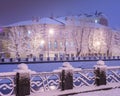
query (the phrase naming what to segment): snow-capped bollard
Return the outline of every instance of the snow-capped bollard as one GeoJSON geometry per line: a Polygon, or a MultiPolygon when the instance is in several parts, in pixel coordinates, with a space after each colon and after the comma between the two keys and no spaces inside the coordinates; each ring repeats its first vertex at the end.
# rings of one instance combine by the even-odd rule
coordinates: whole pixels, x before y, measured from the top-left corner
{"type": "Polygon", "coordinates": [[[16,89],[15,87],[16,91],[16,96],[23,96],[30,95],[30,70],[29,70],[27,65],[23,63],[18,65],[18,69],[14,71],[16,71],[17,72],[15,80],[16,84],[16,89]]]}
{"type": "Polygon", "coordinates": [[[102,60],[98,61],[96,65],[94,66],[95,80],[95,85],[99,86],[102,85],[106,85],[106,70],[107,66],[105,65],[104,61],[100,61],[102,60]]]}
{"type": "Polygon", "coordinates": [[[60,74],[61,80],[61,85],[60,83],[61,87],[61,90],[73,89],[73,68],[68,62],[64,62],[63,65],[61,75],[60,74]]]}

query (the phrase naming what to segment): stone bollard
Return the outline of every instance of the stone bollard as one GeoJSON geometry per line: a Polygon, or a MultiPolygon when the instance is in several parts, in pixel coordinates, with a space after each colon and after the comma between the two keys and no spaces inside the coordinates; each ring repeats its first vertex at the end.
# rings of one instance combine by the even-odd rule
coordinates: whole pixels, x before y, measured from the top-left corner
{"type": "Polygon", "coordinates": [[[98,64],[94,66],[94,70],[95,78],[95,85],[99,86],[102,85],[106,85],[106,70],[107,66],[105,65],[104,61],[101,61],[101,60],[96,63],[98,64]]]}
{"type": "Polygon", "coordinates": [[[62,91],[65,90],[69,89],[73,89],[73,68],[68,62],[64,62],[66,63],[63,63],[62,71],[60,75],[61,80],[61,84],[59,85],[61,85],[61,89],[62,91]]]}
{"type": "Polygon", "coordinates": [[[16,93],[16,96],[23,96],[30,95],[30,70],[29,70],[27,65],[25,64],[20,64],[19,66],[18,64],[18,69],[14,71],[16,71],[17,72],[15,80],[16,84],[16,89],[15,87],[16,92],[15,90],[16,93]]]}

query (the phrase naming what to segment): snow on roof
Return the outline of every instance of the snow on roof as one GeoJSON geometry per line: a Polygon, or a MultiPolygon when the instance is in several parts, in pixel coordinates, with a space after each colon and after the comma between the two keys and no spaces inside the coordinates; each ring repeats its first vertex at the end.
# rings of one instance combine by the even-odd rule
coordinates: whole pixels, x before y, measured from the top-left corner
{"type": "Polygon", "coordinates": [[[90,27],[101,28],[107,28],[107,27],[98,23],[88,23],[90,27]]]}
{"type": "Polygon", "coordinates": [[[40,24],[60,24],[62,23],[58,22],[55,20],[51,18],[41,18],[39,21],[40,24]]]}
{"type": "Polygon", "coordinates": [[[61,23],[53,19],[48,17],[43,17],[45,18],[42,18],[38,20],[31,20],[23,21],[11,24],[6,26],[6,27],[15,26],[29,25],[36,24],[59,24],[57,25],[61,24],[61,23]]]}
{"type": "Polygon", "coordinates": [[[79,15],[81,16],[66,16],[54,18],[47,17],[39,18],[40,19],[36,18],[38,19],[23,21],[19,22],[5,26],[5,27],[20,26],[26,25],[39,24],[52,24],[63,25],[67,25],[72,23],[73,22],[75,23],[73,24],[77,26],[81,25],[82,22],[86,21],[86,24],[91,26],[92,27],[98,27],[96,28],[102,27],[106,27],[102,25],[97,23],[91,22],[91,18],[92,19],[96,18],[94,16],[90,17],[88,17],[84,15],[79,15]]]}

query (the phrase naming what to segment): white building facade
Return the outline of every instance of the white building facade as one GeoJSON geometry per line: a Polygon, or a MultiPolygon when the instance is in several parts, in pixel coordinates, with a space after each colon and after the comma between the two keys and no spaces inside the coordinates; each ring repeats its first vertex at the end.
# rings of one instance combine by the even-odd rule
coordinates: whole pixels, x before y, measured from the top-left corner
{"type": "Polygon", "coordinates": [[[35,20],[20,22],[7,26],[7,27],[9,31],[8,37],[9,37],[8,41],[9,41],[8,48],[8,52],[9,52],[11,57],[15,57],[18,55],[21,57],[25,57],[31,55],[37,57],[39,57],[41,53],[42,54],[46,57],[62,56],[66,54],[70,56],[99,56],[103,55],[108,56],[120,56],[120,50],[119,52],[120,46],[120,32],[115,31],[108,27],[106,21],[102,22],[102,24],[100,20],[102,17],[103,19],[102,15],[98,16],[99,17],[91,16],[89,17],[81,15],[83,16],[70,16],[54,18],[42,18],[35,20]],[[105,22],[105,26],[104,23],[105,22]]]}

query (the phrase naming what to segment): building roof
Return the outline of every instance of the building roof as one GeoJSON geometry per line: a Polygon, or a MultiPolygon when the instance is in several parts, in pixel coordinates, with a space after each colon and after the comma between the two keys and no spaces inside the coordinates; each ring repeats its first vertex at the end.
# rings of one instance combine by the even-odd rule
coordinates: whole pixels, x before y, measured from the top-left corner
{"type": "Polygon", "coordinates": [[[95,15],[81,14],[83,15],[73,16],[66,16],[54,18],[55,17],[48,17],[38,18],[34,18],[31,20],[22,21],[18,22],[5,26],[4,27],[20,26],[26,25],[39,24],[49,24],[64,25],[72,25],[72,24],[76,26],[78,26],[82,24],[84,22],[85,23],[86,21],[86,24],[91,26],[98,27],[104,27],[104,26],[98,23],[95,23],[95,19],[96,19],[95,15]]]}

